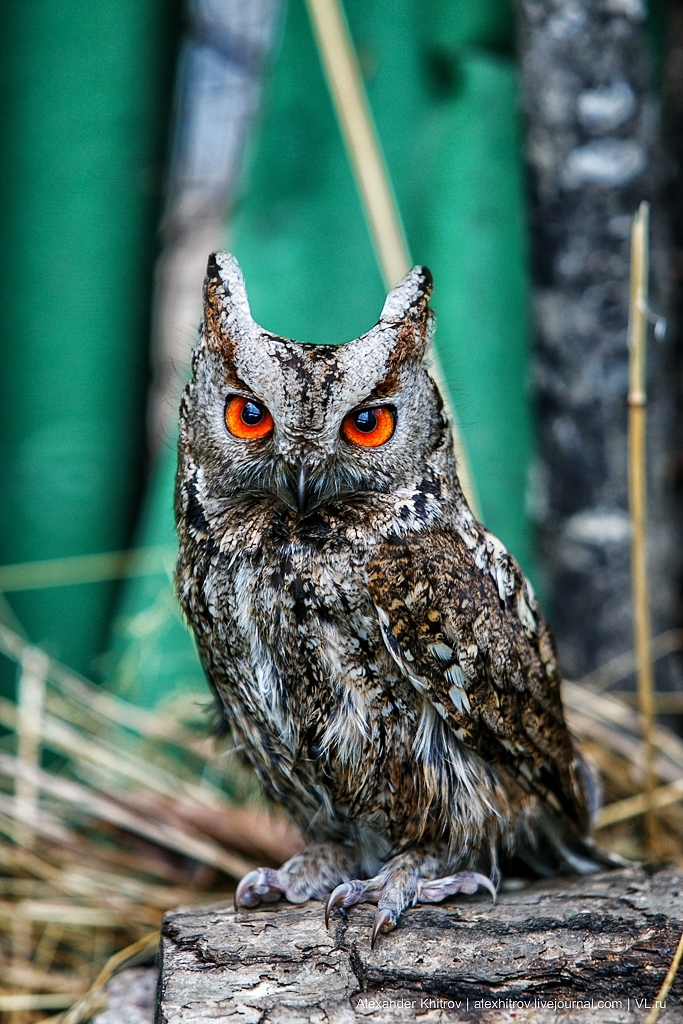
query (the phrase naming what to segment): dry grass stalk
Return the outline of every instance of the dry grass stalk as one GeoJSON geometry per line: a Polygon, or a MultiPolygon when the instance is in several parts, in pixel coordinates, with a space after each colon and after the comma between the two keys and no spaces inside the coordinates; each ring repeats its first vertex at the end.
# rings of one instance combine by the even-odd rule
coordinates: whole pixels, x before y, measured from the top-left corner
{"type": "MultiPolygon", "coordinates": [[[[26,780],[42,792],[73,805],[99,819],[141,836],[153,842],[217,868],[236,879],[240,878],[254,866],[238,856],[229,853],[210,840],[200,840],[163,823],[154,823],[130,811],[111,800],[98,795],[79,783],[55,776],[7,754],[0,753],[0,775],[26,780]]],[[[125,789],[120,794],[121,803],[125,802],[125,789]]]]}
{"type": "Polygon", "coordinates": [[[648,244],[649,204],[642,202],[634,220],[631,239],[631,273],[629,323],[629,430],[628,437],[629,459],[629,499],[632,523],[632,575],[634,628],[639,701],[643,724],[643,737],[646,744],[646,790],[649,800],[646,821],[651,852],[656,853],[657,829],[652,798],[655,785],[654,763],[655,751],[653,738],[654,718],[653,682],[647,565],[646,500],[647,481],[645,436],[646,432],[645,354],[648,307],[648,244]]]}
{"type": "MultiPolygon", "coordinates": [[[[40,758],[41,727],[45,698],[45,682],[48,664],[47,656],[37,647],[27,647],[23,653],[19,680],[16,724],[18,757],[27,764],[38,766],[40,758]]],[[[34,785],[25,779],[16,779],[15,789],[17,809],[18,830],[23,845],[29,846],[32,838],[32,830],[26,827],[37,817],[37,791],[34,785]]]]}
{"type": "Polygon", "coordinates": [[[650,808],[661,808],[677,802],[683,799],[683,778],[675,782],[656,788],[650,792],[638,794],[611,804],[603,809],[598,820],[598,828],[603,828],[615,823],[647,813],[650,808]]]}
{"type": "Polygon", "coordinates": [[[9,592],[50,588],[83,583],[104,581],[163,573],[176,557],[176,551],[171,546],[157,546],[145,548],[124,550],[22,563],[4,565],[0,567],[0,591],[9,592]]]}
{"type": "Polygon", "coordinates": [[[45,994],[0,994],[0,1012],[9,1012],[53,1009],[71,1006],[80,995],[80,991],[76,990],[70,993],[64,992],[45,994]]]}
{"type": "MultiPolygon", "coordinates": [[[[595,670],[582,677],[578,682],[581,687],[599,694],[616,683],[621,681],[635,671],[637,667],[637,661],[636,652],[632,650],[617,656],[595,670]]],[[[683,629],[676,628],[668,630],[651,639],[650,650],[652,661],[654,662],[675,652],[683,650],[683,629]]]]}
{"type": "MultiPolygon", "coordinates": [[[[311,22],[342,135],[345,144],[386,289],[391,289],[411,269],[411,259],[399,212],[364,87],[359,65],[340,0],[307,0],[311,22]]],[[[461,485],[470,506],[477,517],[481,517],[474,481],[457,417],[449,399],[449,392],[433,347],[428,354],[430,370],[440,389],[451,426],[461,485]]]]}
{"type": "Polygon", "coordinates": [[[308,7],[323,65],[355,178],[386,287],[391,289],[410,270],[410,259],[404,231],[365,92],[357,59],[342,7],[336,0],[308,0],[308,7]]]}
{"type": "Polygon", "coordinates": [[[665,1003],[669,992],[678,971],[683,953],[683,933],[679,941],[673,960],[652,1007],[645,1021],[645,1024],[655,1024],[665,1003]]]}
{"type": "MultiPolygon", "coordinates": [[[[653,693],[654,709],[656,715],[678,715],[683,714],[683,691],[656,691],[653,693]]],[[[611,695],[628,706],[638,708],[638,695],[629,691],[611,691],[611,695]]]]}

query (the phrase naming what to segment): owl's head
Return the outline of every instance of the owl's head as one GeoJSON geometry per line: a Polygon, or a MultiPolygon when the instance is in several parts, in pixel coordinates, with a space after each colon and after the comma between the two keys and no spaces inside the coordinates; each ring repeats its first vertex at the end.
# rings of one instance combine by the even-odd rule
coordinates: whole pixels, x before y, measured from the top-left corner
{"type": "Polygon", "coordinates": [[[193,355],[193,377],[183,396],[180,446],[200,470],[202,491],[207,499],[277,502],[299,517],[328,502],[359,495],[390,491],[421,477],[431,453],[450,444],[439,393],[422,362],[434,321],[427,304],[433,287],[429,270],[416,266],[387,296],[378,324],[367,333],[346,344],[334,346],[299,343],[267,332],[252,319],[242,274],[234,256],[220,251],[209,258],[204,290],[205,310],[201,336],[193,355]]]}

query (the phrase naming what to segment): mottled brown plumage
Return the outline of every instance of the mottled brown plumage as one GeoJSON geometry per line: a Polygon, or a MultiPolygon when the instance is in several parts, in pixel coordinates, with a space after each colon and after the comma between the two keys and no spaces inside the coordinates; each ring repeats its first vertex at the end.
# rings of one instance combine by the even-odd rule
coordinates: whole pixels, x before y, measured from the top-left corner
{"type": "Polygon", "coordinates": [[[432,330],[429,272],[417,267],[389,294],[376,328],[345,346],[304,345],[266,333],[251,318],[241,273],[233,258],[220,252],[208,261],[205,320],[181,408],[176,507],[180,545],[176,577],[179,599],[194,630],[206,672],[230,728],[268,793],[283,805],[313,842],[281,869],[252,871],[238,887],[237,902],[248,907],[284,895],[293,902],[329,896],[328,909],[370,899],[379,907],[373,935],[391,928],[406,907],[497,882],[499,855],[521,857],[539,871],[592,870],[602,857],[588,838],[591,785],[564,723],[556,658],[551,634],[520,567],[497,540],[477,523],[463,498],[440,396],[422,361],[432,330]]]}

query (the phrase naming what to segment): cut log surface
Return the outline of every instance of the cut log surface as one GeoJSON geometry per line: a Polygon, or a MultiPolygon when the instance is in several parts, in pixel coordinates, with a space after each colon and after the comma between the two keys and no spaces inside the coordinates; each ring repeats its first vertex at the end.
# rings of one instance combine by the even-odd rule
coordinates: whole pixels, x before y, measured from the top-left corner
{"type": "MultiPolygon", "coordinates": [[[[381,937],[372,951],[369,934],[376,908],[365,905],[352,908],[345,917],[336,912],[326,931],[320,902],[297,906],[283,904],[236,913],[229,905],[182,909],[167,915],[164,923],[156,1024],[196,1024],[223,1019],[242,1024],[345,1024],[370,1019],[375,1023],[403,1021],[559,1022],[599,1021],[617,1024],[643,1021],[670,966],[683,926],[683,874],[668,868],[649,872],[638,867],[593,876],[538,882],[503,890],[496,906],[483,897],[463,897],[445,905],[408,910],[393,933],[381,937]]],[[[660,1024],[683,1022],[683,975],[677,979],[659,1019],[660,1024]]]]}

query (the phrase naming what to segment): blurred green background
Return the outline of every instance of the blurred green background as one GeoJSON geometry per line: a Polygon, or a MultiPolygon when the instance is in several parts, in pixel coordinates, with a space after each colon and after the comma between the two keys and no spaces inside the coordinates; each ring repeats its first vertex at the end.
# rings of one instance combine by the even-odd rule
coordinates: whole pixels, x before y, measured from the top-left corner
{"type": "MultiPolygon", "coordinates": [[[[0,563],[17,563],[119,549],[128,545],[147,468],[144,437],[151,285],[180,6],[163,0],[69,2],[65,0],[33,0],[23,4],[4,4],[0,13],[0,96],[3,144],[0,153],[0,246],[3,256],[0,296],[2,323],[0,398],[0,563]]],[[[31,639],[82,672],[93,673],[93,660],[106,646],[117,585],[100,583],[13,593],[10,603],[31,639]]]]}

